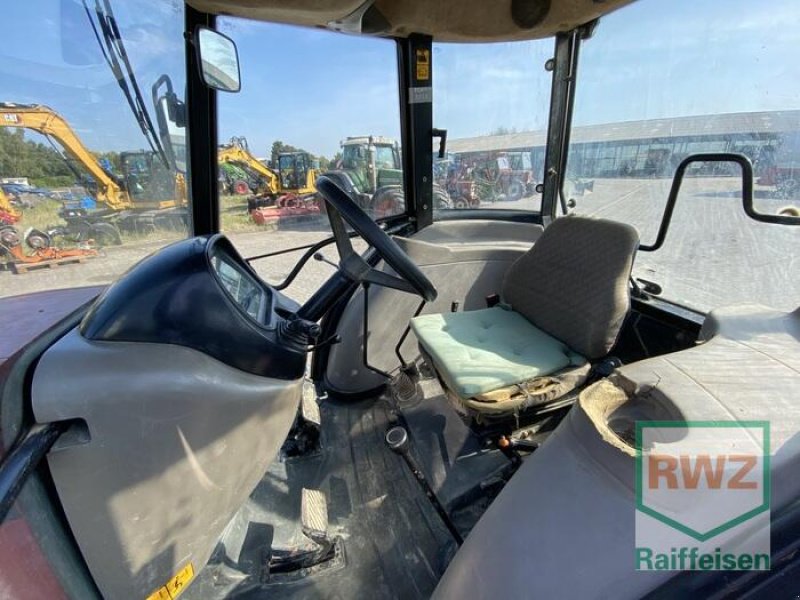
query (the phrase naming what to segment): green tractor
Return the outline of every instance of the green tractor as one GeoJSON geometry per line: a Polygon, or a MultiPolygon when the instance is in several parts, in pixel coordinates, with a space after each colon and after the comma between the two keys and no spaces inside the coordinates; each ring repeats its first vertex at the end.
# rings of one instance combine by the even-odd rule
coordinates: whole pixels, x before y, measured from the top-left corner
{"type": "MultiPolygon", "coordinates": [[[[405,210],[401,156],[399,143],[391,138],[379,136],[358,136],[348,138],[341,142],[342,157],[333,171],[325,174],[333,179],[352,197],[358,198],[359,204],[375,218],[380,218],[399,214],[405,210]]],[[[449,200],[445,191],[435,186],[434,192],[437,207],[449,206],[449,200]]]]}

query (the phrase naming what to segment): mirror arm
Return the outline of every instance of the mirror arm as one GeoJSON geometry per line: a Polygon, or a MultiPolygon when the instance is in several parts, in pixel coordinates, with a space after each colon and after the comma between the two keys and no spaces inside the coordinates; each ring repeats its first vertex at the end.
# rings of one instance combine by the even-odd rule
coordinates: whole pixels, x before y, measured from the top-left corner
{"type": "Polygon", "coordinates": [[[434,128],[432,131],[432,138],[439,138],[440,140],[438,152],[438,158],[442,159],[446,158],[447,131],[446,129],[441,129],[434,128]]]}

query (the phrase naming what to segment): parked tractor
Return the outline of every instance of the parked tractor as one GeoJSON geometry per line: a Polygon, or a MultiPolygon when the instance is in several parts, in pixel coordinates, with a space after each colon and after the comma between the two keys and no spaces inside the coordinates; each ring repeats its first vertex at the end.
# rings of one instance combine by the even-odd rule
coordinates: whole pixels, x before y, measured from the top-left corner
{"type": "Polygon", "coordinates": [[[516,201],[535,192],[535,179],[532,172],[530,154],[526,152],[489,152],[469,160],[467,167],[476,186],[478,195],[482,201],[492,202],[505,200],[516,201]]]}
{"type": "MultiPolygon", "coordinates": [[[[400,147],[397,141],[387,137],[370,135],[350,137],[341,142],[342,157],[335,169],[325,174],[358,200],[360,206],[376,219],[398,214],[405,209],[401,155],[400,147]]],[[[450,206],[450,200],[444,189],[435,184],[433,193],[435,208],[445,208],[450,206]]]]}

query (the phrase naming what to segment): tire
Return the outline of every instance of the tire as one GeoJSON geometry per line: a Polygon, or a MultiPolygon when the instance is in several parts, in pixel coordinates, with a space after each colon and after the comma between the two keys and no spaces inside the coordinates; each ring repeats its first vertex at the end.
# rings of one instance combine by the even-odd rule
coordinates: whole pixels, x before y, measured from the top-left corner
{"type": "Polygon", "coordinates": [[[122,241],[120,233],[116,227],[109,223],[95,223],[91,225],[90,234],[91,238],[94,239],[98,246],[117,245],[121,245],[122,241]]]}
{"type": "Polygon", "coordinates": [[[434,201],[434,209],[447,209],[451,207],[450,197],[447,194],[442,188],[434,187],[433,193],[434,201]]]}
{"type": "Polygon", "coordinates": [[[245,195],[250,193],[250,189],[246,181],[241,180],[237,180],[233,185],[233,189],[236,195],[245,195]]]}
{"type": "Polygon", "coordinates": [[[525,186],[518,180],[514,180],[509,183],[507,194],[507,199],[513,201],[517,201],[521,199],[524,195],[525,190],[525,186]]]}
{"type": "Polygon", "coordinates": [[[378,219],[402,213],[405,208],[404,192],[400,189],[392,188],[378,190],[373,197],[370,204],[370,212],[373,219],[378,219]]]}
{"type": "Polygon", "coordinates": [[[469,203],[463,198],[458,198],[453,202],[453,207],[456,209],[465,209],[469,208],[469,203]]]}

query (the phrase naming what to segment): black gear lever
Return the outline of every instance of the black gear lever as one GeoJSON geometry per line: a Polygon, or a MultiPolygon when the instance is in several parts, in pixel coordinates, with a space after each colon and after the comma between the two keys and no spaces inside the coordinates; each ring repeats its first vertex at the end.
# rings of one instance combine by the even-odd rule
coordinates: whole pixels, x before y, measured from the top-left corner
{"type": "Polygon", "coordinates": [[[459,546],[463,543],[463,539],[460,533],[450,519],[448,514],[438,499],[435,493],[428,482],[420,466],[410,452],[408,433],[404,427],[399,425],[390,428],[386,433],[385,440],[390,449],[401,456],[414,475],[417,481],[439,516],[459,546]]]}

